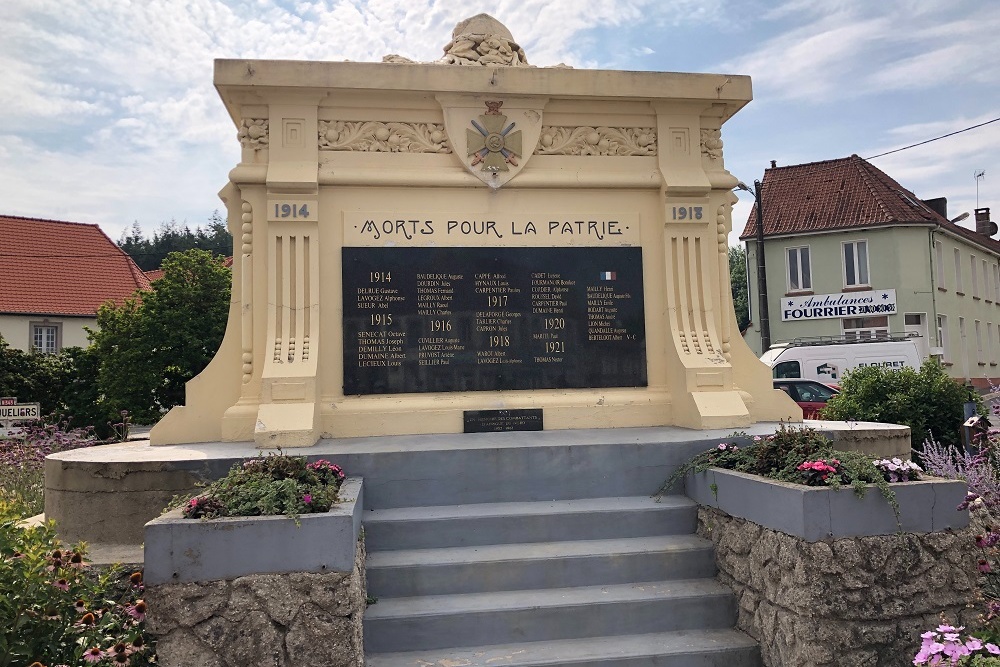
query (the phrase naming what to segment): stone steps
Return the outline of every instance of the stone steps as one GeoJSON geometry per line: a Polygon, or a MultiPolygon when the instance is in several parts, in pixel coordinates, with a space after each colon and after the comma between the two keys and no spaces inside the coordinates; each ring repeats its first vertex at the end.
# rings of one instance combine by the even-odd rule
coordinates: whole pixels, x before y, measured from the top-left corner
{"type": "Polygon", "coordinates": [[[404,507],[373,510],[365,513],[366,545],[370,551],[433,548],[443,545],[472,546],[513,542],[528,543],[571,540],[650,536],[693,532],[696,526],[697,505],[685,496],[671,495],[662,497],[659,501],[645,495],[634,497],[601,498],[539,502],[510,502],[424,507],[404,507]]]}
{"type": "Polygon", "coordinates": [[[673,578],[684,579],[715,576],[715,566],[711,542],[693,535],[673,535],[657,537],[509,544],[412,550],[375,551],[369,553],[366,567],[369,591],[379,597],[395,597],[535,589],[651,581],[673,578]]]}
{"type": "Polygon", "coordinates": [[[760,667],[758,648],[755,642],[741,632],[728,629],[709,629],[592,638],[518,643],[446,650],[434,650],[366,655],[366,667],[419,667],[452,665],[466,667],[493,667],[500,665],[513,667],[760,667]]]}
{"type": "Polygon", "coordinates": [[[543,589],[385,599],[371,606],[365,615],[366,650],[375,653],[438,649],[487,644],[499,641],[522,642],[607,636],[712,628],[731,628],[735,622],[735,605],[731,592],[713,579],[697,579],[543,589]]]}
{"type": "MultiPolygon", "coordinates": [[[[647,666],[760,667],[759,650],[754,642],[733,628],[736,618],[735,596],[713,578],[716,572],[711,542],[695,535],[697,505],[683,495],[666,495],[658,501],[647,495],[597,496],[576,481],[561,489],[547,489],[553,470],[506,464],[506,453],[521,462],[544,454],[513,449],[479,453],[464,452],[456,458],[473,463],[458,480],[449,480],[453,504],[441,503],[450,495],[438,487],[428,492],[438,503],[392,505],[392,501],[367,491],[364,522],[368,555],[366,570],[369,595],[378,599],[367,608],[364,624],[366,663],[375,667],[447,665],[485,665],[647,666]],[[490,475],[480,479],[471,472],[488,464],[479,457],[491,458],[490,475]],[[503,475],[518,475],[516,485],[503,475]]],[[[572,448],[557,451],[560,465],[572,461],[577,473],[619,479],[614,486],[634,492],[636,482],[612,465],[614,452],[591,448],[586,453],[601,452],[599,463],[572,448]]],[[[410,485],[432,466],[415,461],[405,484],[410,485]]],[[[622,465],[635,465],[625,457],[622,465]]]]}

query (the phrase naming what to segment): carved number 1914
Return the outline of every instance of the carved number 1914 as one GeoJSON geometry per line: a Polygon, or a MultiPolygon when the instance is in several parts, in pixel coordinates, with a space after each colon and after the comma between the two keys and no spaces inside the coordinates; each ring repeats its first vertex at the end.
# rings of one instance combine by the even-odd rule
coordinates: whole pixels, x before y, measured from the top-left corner
{"type": "Polygon", "coordinates": [[[275,203],[274,206],[274,216],[277,218],[308,218],[310,214],[307,203],[299,205],[286,203],[280,204],[275,203]]]}

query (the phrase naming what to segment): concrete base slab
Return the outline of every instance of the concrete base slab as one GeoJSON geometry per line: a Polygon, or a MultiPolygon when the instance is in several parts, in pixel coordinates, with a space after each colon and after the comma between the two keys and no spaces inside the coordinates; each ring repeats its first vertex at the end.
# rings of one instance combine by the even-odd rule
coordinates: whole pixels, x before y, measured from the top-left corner
{"type": "MultiPolygon", "coordinates": [[[[733,435],[731,429],[694,430],[676,427],[594,429],[530,432],[391,436],[383,437],[324,439],[312,447],[283,448],[284,453],[334,460],[350,474],[365,477],[365,508],[447,505],[460,497],[467,503],[509,502],[590,498],[596,485],[608,496],[652,495],[680,464],[733,435]],[[515,477],[497,476],[499,464],[521,471],[515,477]]],[[[46,459],[46,517],[56,519],[63,540],[115,544],[141,544],[144,523],[158,516],[175,495],[196,493],[199,486],[224,476],[233,464],[262,453],[252,441],[150,446],[149,441],[132,441],[54,454],[46,459]]],[[[907,427],[854,423],[849,428],[853,434],[865,428],[876,446],[879,431],[894,439],[907,427]]],[[[780,426],[775,423],[758,423],[743,429],[750,435],[768,436],[780,426]]],[[[836,422],[815,422],[814,428],[832,435],[845,429],[836,422]]]]}

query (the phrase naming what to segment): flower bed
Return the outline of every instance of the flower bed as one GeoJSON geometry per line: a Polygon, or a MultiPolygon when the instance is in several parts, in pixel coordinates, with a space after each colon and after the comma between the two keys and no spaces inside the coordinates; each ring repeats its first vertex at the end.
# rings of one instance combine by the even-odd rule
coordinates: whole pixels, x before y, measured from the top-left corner
{"type": "Polygon", "coordinates": [[[746,519],[765,527],[812,542],[833,538],[892,534],[901,531],[921,533],[963,528],[968,524],[968,514],[954,510],[966,497],[966,483],[959,480],[930,479],[890,484],[899,510],[898,522],[893,507],[874,485],[869,485],[867,493],[861,498],[850,488],[836,489],[824,486],[808,486],[770,479],[751,474],[717,468],[711,468],[703,472],[690,474],[685,481],[686,494],[700,504],[718,509],[732,516],[746,519]]]}
{"type": "Polygon", "coordinates": [[[296,518],[284,516],[227,517],[208,520],[194,520],[183,517],[184,508],[177,508],[145,524],[145,577],[149,584],[229,579],[251,574],[301,572],[350,572],[354,566],[356,546],[361,525],[362,499],[362,478],[347,478],[339,489],[339,501],[326,512],[300,515],[296,518]]]}

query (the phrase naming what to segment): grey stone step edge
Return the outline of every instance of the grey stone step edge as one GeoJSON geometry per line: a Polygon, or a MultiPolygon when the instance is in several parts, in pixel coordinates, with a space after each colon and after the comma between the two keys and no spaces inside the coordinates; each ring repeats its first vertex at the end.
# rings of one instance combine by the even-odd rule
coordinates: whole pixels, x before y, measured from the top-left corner
{"type": "Polygon", "coordinates": [[[699,630],[548,641],[396,653],[366,654],[366,667],[418,667],[422,665],[461,665],[465,667],[494,667],[499,664],[509,667],[606,667],[761,667],[758,645],[742,632],[730,630],[699,630]]]}

